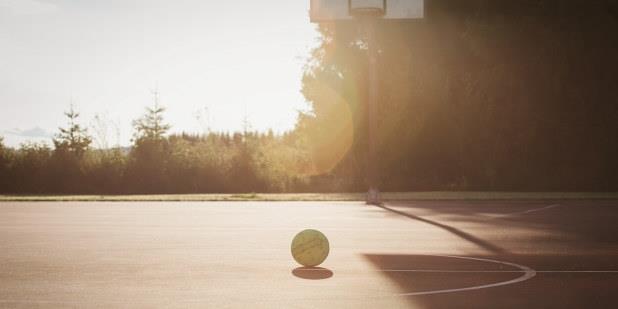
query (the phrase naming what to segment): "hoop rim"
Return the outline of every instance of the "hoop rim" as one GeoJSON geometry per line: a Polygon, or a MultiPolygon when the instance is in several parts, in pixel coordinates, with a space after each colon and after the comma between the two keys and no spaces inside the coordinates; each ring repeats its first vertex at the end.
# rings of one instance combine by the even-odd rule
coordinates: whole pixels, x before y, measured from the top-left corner
{"type": "Polygon", "coordinates": [[[358,8],[356,9],[350,9],[350,15],[354,17],[377,17],[384,16],[386,12],[382,9],[376,8],[358,8]]]}
{"type": "Polygon", "coordinates": [[[366,7],[352,8],[352,0],[348,0],[348,5],[349,15],[355,17],[377,17],[384,16],[386,13],[387,5],[387,1],[383,0],[383,4],[381,8],[377,7],[366,7]]]}

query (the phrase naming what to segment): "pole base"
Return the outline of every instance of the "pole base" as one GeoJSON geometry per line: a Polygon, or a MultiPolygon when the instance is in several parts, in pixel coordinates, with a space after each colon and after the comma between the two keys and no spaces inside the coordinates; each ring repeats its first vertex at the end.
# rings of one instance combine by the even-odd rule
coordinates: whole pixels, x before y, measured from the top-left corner
{"type": "Polygon", "coordinates": [[[380,193],[378,189],[376,188],[370,188],[368,192],[367,193],[366,200],[366,204],[371,205],[381,205],[380,193]]]}

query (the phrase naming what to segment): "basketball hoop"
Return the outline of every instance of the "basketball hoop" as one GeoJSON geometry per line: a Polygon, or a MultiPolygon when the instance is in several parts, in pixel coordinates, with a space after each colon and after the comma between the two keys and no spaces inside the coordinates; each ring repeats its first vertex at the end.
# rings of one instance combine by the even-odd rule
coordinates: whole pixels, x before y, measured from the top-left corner
{"type": "Polygon", "coordinates": [[[425,0],[310,0],[310,20],[315,23],[338,22],[353,22],[361,16],[370,17],[360,19],[369,19],[373,18],[387,21],[391,20],[395,21],[421,19],[424,17],[424,4],[425,0]]]}

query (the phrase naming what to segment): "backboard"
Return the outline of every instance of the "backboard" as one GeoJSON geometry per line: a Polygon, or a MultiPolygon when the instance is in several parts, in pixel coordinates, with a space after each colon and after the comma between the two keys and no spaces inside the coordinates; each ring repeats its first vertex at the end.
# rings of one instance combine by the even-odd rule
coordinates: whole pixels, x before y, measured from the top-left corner
{"type": "Polygon", "coordinates": [[[376,12],[383,19],[405,20],[406,19],[418,19],[424,17],[424,0],[310,0],[310,20],[315,23],[351,20],[354,18],[353,11],[371,11],[376,12]]]}

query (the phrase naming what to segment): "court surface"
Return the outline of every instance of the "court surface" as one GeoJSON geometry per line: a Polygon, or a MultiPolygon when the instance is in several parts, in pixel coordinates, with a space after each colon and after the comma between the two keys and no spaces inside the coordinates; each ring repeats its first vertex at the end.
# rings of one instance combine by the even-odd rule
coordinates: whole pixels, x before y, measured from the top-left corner
{"type": "Polygon", "coordinates": [[[277,308],[618,308],[618,201],[557,201],[420,201],[385,203],[383,207],[367,206],[360,202],[56,202],[0,202],[0,307],[150,308],[154,307],[277,308]],[[324,232],[330,240],[331,254],[319,270],[298,268],[290,254],[290,243],[295,233],[306,228],[315,228],[324,232]]]}

